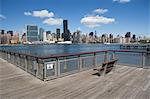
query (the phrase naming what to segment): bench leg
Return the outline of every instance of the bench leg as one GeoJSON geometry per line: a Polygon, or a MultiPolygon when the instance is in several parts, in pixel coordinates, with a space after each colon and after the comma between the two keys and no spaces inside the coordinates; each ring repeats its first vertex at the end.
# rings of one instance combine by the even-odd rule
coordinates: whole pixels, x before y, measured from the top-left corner
{"type": "Polygon", "coordinates": [[[103,73],[102,71],[102,76],[105,76],[107,67],[107,64],[104,68],[103,73]]]}
{"type": "Polygon", "coordinates": [[[116,66],[116,64],[114,64],[112,71],[113,72],[115,72],[116,66]]]}

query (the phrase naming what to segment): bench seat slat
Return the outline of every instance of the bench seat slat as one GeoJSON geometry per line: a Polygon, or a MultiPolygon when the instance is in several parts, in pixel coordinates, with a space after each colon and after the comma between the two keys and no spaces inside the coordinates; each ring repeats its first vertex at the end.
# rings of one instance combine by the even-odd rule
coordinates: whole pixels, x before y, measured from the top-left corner
{"type": "Polygon", "coordinates": [[[98,71],[100,73],[104,71],[106,67],[106,71],[105,72],[107,73],[111,71],[113,69],[114,65],[118,60],[119,59],[114,59],[111,61],[109,61],[102,63],[102,67],[92,69],[95,71],[98,71]]]}

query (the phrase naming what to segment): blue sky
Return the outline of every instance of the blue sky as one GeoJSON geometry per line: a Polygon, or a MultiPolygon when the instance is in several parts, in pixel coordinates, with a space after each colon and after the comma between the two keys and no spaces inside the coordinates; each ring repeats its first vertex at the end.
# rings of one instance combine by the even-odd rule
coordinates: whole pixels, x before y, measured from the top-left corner
{"type": "Polygon", "coordinates": [[[79,29],[84,33],[88,33],[96,30],[99,35],[103,34],[104,33],[111,33],[115,35],[118,34],[123,35],[127,32],[129,31],[137,35],[148,35],[150,34],[149,25],[150,21],[149,19],[150,17],[149,12],[150,14],[149,8],[150,10],[149,0],[0,0],[0,20],[1,24],[0,28],[8,30],[13,30],[19,32],[20,32],[24,29],[26,24],[36,24],[40,27],[44,28],[47,32],[47,30],[55,31],[56,28],[61,28],[62,31],[62,21],[63,19],[67,19],[69,23],[69,28],[72,33],[78,29],[79,29]]]}

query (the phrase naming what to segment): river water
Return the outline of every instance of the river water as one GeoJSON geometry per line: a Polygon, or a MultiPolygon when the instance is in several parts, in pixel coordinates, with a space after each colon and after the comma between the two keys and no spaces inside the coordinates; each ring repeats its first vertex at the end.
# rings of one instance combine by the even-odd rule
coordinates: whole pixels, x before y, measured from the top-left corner
{"type": "MultiPolygon", "coordinates": [[[[0,49],[9,51],[23,53],[39,56],[47,56],[57,54],[74,54],[84,52],[90,52],[104,50],[118,50],[120,49],[120,45],[118,44],[111,44],[107,45],[103,44],[69,44],[71,45],[63,44],[65,45],[59,44],[53,44],[49,45],[23,45],[7,46],[0,46],[0,49]]],[[[120,63],[129,64],[137,65],[141,66],[141,54],[131,53],[116,53],[120,63]]],[[[145,66],[150,66],[150,55],[146,55],[145,58],[145,66]]]]}
{"type": "Polygon", "coordinates": [[[6,50],[16,52],[26,53],[34,55],[45,56],[53,54],[73,54],[83,52],[91,52],[95,51],[106,50],[110,49],[113,50],[113,49],[115,50],[120,49],[120,46],[115,44],[108,45],[102,44],[68,44],[70,45],[66,44],[62,45],[63,44],[53,44],[49,45],[24,45],[8,46],[1,46],[0,48],[6,50]]]}

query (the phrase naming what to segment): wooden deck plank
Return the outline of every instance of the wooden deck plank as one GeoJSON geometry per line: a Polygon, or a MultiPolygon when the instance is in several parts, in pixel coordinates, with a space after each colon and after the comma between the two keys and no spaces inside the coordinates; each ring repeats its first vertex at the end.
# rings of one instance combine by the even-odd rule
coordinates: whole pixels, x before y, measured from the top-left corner
{"type": "Polygon", "coordinates": [[[49,98],[56,99],[108,99],[150,99],[150,70],[148,69],[143,69],[134,67],[122,66],[117,65],[116,69],[115,71],[108,74],[103,77],[102,76],[92,75],[96,72],[92,70],[89,70],[78,73],[64,77],[49,81],[45,82],[42,81],[29,74],[17,67],[1,59],[0,60],[0,99],[51,99],[49,98]]]}

